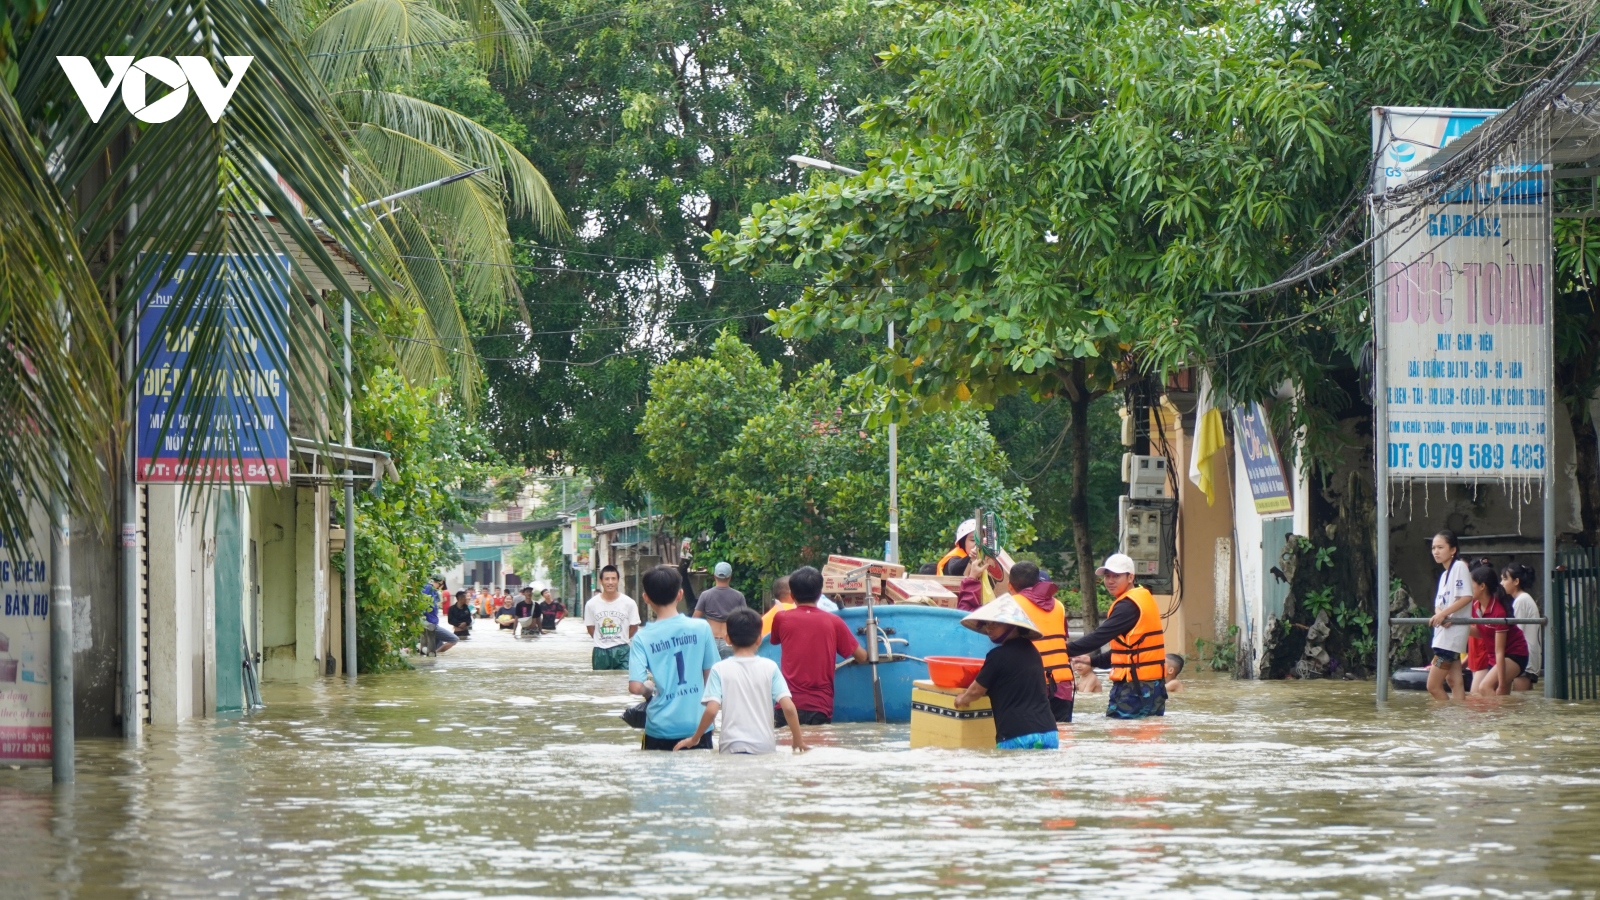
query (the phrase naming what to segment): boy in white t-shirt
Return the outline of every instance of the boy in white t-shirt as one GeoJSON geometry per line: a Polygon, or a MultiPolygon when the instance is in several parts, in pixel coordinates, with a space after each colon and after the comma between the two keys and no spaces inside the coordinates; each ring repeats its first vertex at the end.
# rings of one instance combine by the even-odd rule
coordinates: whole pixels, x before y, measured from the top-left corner
{"type": "Polygon", "coordinates": [[[766,754],[776,752],[777,741],[772,710],[775,705],[781,707],[786,722],[791,731],[793,752],[800,753],[806,750],[796,707],[777,663],[755,654],[762,638],[762,617],[746,606],[732,611],[725,621],[728,643],[734,648],[733,654],[712,666],[702,694],[704,713],[694,734],[680,741],[675,750],[692,749],[711,726],[720,710],[722,718],[717,747],[720,753],[766,754]]]}
{"type": "Polygon", "coordinates": [[[1433,659],[1426,688],[1435,699],[1446,700],[1452,697],[1460,701],[1464,694],[1463,657],[1466,653],[1469,627],[1464,624],[1448,625],[1449,618],[1465,609],[1472,601],[1471,573],[1465,562],[1457,558],[1459,549],[1456,536],[1448,530],[1442,530],[1433,538],[1431,549],[1434,560],[1444,567],[1434,597],[1435,613],[1429,622],[1434,628],[1432,645],[1433,659]],[[1451,695],[1445,694],[1446,683],[1451,695]]]}
{"type": "Polygon", "coordinates": [[[619,590],[620,577],[618,569],[612,565],[606,565],[600,572],[601,593],[591,598],[584,606],[584,623],[593,641],[591,660],[593,670],[629,670],[630,642],[642,625],[636,601],[619,590]]]}

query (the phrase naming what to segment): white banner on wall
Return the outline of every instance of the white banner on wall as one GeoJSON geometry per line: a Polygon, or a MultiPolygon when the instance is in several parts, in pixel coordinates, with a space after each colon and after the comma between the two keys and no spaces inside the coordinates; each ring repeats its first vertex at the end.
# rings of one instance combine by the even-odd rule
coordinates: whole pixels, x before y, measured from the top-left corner
{"type": "MultiPolygon", "coordinates": [[[[1378,207],[1373,225],[1380,230],[1395,226],[1376,241],[1374,312],[1386,346],[1386,395],[1376,399],[1387,407],[1387,472],[1396,478],[1543,478],[1545,467],[1552,313],[1549,294],[1550,224],[1546,141],[1536,134],[1504,151],[1477,180],[1453,185],[1419,210],[1404,206],[1378,207]]],[[[1495,114],[1496,110],[1386,109],[1376,133],[1376,185],[1386,191],[1426,174],[1429,158],[1495,114]]]]}
{"type": "MultiPolygon", "coordinates": [[[[50,581],[46,552],[27,547],[13,553],[10,547],[0,545],[0,626],[0,765],[49,766],[52,752],[52,722],[49,619],[50,581]]],[[[35,514],[33,524],[36,536],[47,535],[45,517],[35,514]]]]}

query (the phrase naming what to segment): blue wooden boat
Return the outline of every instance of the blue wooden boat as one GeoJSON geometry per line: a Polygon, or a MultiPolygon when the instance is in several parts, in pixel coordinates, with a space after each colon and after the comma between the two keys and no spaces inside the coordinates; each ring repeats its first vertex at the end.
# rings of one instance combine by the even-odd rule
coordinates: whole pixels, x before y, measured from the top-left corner
{"type": "MultiPolygon", "coordinates": [[[[888,659],[890,647],[896,656],[958,656],[983,658],[993,646],[987,637],[960,625],[967,612],[933,607],[909,605],[875,605],[874,610],[881,636],[880,657],[888,659]]],[[[834,722],[876,722],[871,665],[849,665],[835,673],[834,722]]],[[[898,659],[877,664],[885,717],[888,722],[909,722],[912,682],[929,678],[927,664],[915,659],[898,659]]],[[[866,638],[866,607],[842,608],[838,613],[864,645],[866,638]]],[[[781,646],[774,646],[765,638],[758,653],[776,661],[781,660],[781,646]]]]}

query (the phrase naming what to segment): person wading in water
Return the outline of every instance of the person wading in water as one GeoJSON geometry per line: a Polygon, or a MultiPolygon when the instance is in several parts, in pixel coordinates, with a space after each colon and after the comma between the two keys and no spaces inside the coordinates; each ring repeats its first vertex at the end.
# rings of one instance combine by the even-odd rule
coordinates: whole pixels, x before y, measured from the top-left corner
{"type": "Polygon", "coordinates": [[[1108,591],[1116,598],[1104,621],[1094,632],[1067,643],[1068,654],[1074,658],[1094,652],[1109,643],[1109,654],[1099,654],[1091,660],[1095,666],[1111,668],[1111,685],[1107,706],[1107,717],[1121,719],[1132,719],[1164,715],[1167,697],[1164,635],[1160,610],[1148,589],[1134,584],[1134,563],[1128,555],[1112,554],[1097,571],[1108,591]]]}

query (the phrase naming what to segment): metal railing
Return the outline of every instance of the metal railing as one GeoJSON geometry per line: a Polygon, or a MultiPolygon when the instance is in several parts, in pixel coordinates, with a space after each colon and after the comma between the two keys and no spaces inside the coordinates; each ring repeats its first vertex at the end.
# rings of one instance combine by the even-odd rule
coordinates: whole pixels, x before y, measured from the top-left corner
{"type": "Polygon", "coordinates": [[[1553,696],[1565,699],[1600,699],[1600,549],[1573,548],[1559,551],[1551,581],[1552,634],[1546,644],[1546,674],[1552,681],[1553,696]]]}

